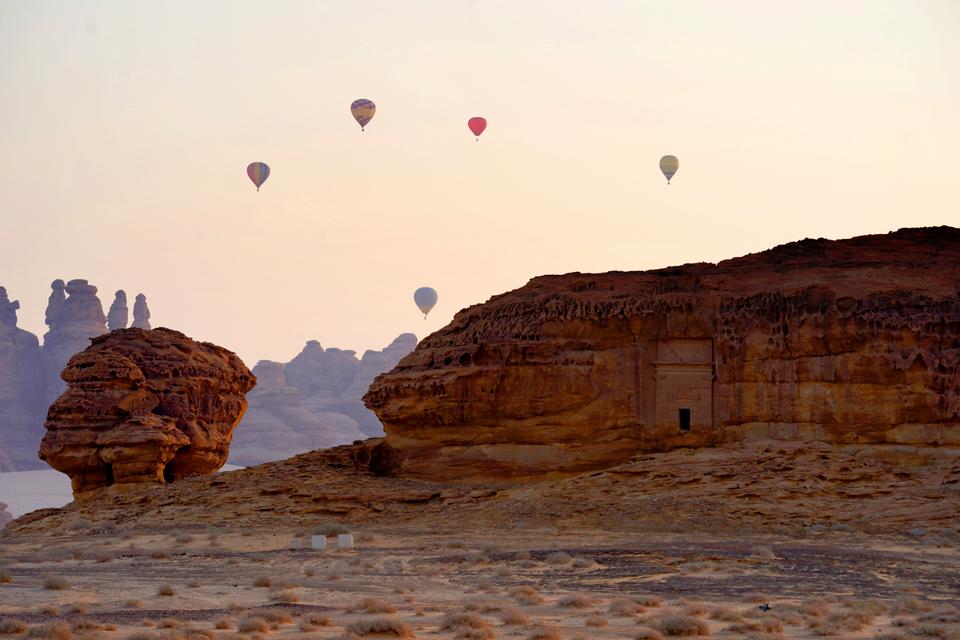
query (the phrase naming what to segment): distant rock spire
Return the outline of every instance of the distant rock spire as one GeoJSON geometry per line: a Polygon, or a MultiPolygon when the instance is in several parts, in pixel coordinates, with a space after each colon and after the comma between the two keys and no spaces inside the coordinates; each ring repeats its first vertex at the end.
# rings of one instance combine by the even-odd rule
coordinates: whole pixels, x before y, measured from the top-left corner
{"type": "Polygon", "coordinates": [[[52,291],[48,299],[48,304],[45,315],[45,324],[53,328],[60,310],[65,301],[66,297],[65,289],[66,285],[62,279],[56,279],[51,284],[52,291]]]}
{"type": "Polygon", "coordinates": [[[141,293],[136,296],[133,311],[133,322],[131,326],[137,328],[148,330],[152,329],[149,320],[150,314],[145,295],[141,293]]]}
{"type": "Polygon", "coordinates": [[[17,322],[17,317],[16,312],[20,305],[18,301],[9,301],[6,289],[0,286],[0,323],[15,329],[17,322]]]}
{"type": "Polygon", "coordinates": [[[128,321],[128,311],[126,294],[124,290],[118,290],[115,294],[115,298],[108,312],[107,319],[108,327],[110,331],[126,328],[128,321]]]}

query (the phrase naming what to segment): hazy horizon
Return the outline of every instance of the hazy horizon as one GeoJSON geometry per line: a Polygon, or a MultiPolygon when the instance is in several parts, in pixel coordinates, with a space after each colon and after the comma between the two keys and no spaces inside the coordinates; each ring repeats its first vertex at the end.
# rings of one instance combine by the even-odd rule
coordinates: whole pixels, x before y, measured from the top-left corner
{"type": "Polygon", "coordinates": [[[50,281],[83,277],[95,285],[106,312],[116,289],[146,293],[154,322],[234,350],[251,366],[261,359],[288,361],[311,339],[349,350],[381,349],[403,331],[423,337],[448,323],[455,312],[546,273],[635,270],[730,258],[806,237],[842,238],[908,227],[960,223],[957,195],[960,97],[960,5],[953,2],[580,2],[371,2],[358,6],[291,1],[273,5],[236,1],[168,4],[0,0],[0,179],[4,235],[0,282],[21,305],[18,325],[41,336],[50,281]],[[363,134],[349,115],[350,102],[361,97],[375,100],[378,112],[363,134]],[[437,288],[440,301],[426,321],[415,307],[412,292],[421,285],[437,288]],[[244,173],[249,161],[267,161],[272,174],[258,194],[244,173]],[[680,171],[668,187],[656,166],[664,153],[680,157],[680,171]],[[478,143],[465,124],[475,114],[490,124],[478,143]]]}

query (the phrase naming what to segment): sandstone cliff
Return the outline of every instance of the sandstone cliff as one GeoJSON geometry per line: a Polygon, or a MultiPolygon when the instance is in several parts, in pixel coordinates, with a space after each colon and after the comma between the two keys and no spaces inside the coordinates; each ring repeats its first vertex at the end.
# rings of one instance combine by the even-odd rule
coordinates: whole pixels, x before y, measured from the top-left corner
{"type": "Polygon", "coordinates": [[[392,371],[377,378],[364,399],[382,420],[397,471],[408,475],[441,479],[510,476],[605,467],[643,452],[761,438],[822,441],[844,446],[853,452],[916,463],[960,453],[960,230],[943,226],[837,241],[808,239],[717,264],[702,263],[645,272],[620,272],[536,277],[525,286],[459,312],[450,325],[428,337],[392,371]]]}
{"type": "Polygon", "coordinates": [[[70,387],[50,406],[39,456],[52,467],[70,476],[75,497],[85,498],[106,486],[171,482],[184,477],[213,473],[226,462],[232,431],[246,410],[245,394],[255,385],[255,378],[235,354],[215,345],[193,341],[179,332],[161,328],[151,331],[131,328],[118,330],[93,339],[87,349],[71,358],[61,377],[70,387]]]}
{"type": "Polygon", "coordinates": [[[42,421],[45,407],[43,393],[43,374],[39,343],[36,336],[17,327],[17,311],[20,302],[9,300],[6,289],[0,286],[0,471],[12,471],[19,468],[28,468],[36,463],[35,450],[42,434],[42,421]]]}
{"type": "Polygon", "coordinates": [[[249,408],[236,432],[230,452],[230,463],[247,466],[290,457],[307,451],[345,444],[374,435],[382,435],[382,427],[374,414],[362,405],[361,398],[376,375],[390,369],[416,346],[416,337],[411,334],[403,334],[381,351],[367,350],[359,360],[353,351],[334,348],[324,348],[315,340],[308,341],[302,352],[287,364],[263,360],[252,369],[258,381],[257,387],[249,394],[249,408]]]}

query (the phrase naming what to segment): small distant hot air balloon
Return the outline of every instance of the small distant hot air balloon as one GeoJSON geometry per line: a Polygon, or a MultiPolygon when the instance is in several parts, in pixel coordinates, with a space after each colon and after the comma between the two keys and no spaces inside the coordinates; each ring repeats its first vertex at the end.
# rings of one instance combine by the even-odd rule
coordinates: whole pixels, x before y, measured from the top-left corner
{"type": "Polygon", "coordinates": [[[436,304],[438,299],[438,294],[433,288],[427,287],[421,287],[414,292],[414,301],[424,315],[425,319],[430,311],[436,304]]]}
{"type": "Polygon", "coordinates": [[[270,168],[266,163],[260,162],[253,162],[247,166],[247,175],[259,191],[260,186],[266,181],[270,173],[270,168]]]}
{"type": "Polygon", "coordinates": [[[376,109],[375,103],[368,99],[356,99],[351,105],[350,109],[353,116],[360,126],[362,131],[374,116],[376,109]]]}
{"type": "Polygon", "coordinates": [[[660,160],[659,167],[666,178],[669,186],[671,179],[677,171],[679,167],[679,161],[674,155],[665,155],[660,160]]]}
{"type": "Polygon", "coordinates": [[[471,131],[477,138],[479,141],[479,136],[483,133],[487,125],[486,119],[482,117],[473,117],[468,120],[468,126],[471,131]]]}

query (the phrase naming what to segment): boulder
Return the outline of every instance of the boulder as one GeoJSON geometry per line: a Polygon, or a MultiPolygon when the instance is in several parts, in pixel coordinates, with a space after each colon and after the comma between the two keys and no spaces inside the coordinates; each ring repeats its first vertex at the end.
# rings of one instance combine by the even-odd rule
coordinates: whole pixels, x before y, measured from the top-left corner
{"type": "Polygon", "coordinates": [[[75,497],[81,500],[107,487],[172,482],[188,476],[212,474],[226,462],[233,430],[247,408],[245,396],[257,380],[235,354],[215,345],[193,341],[182,333],[162,328],[150,331],[132,328],[118,330],[93,339],[89,348],[71,358],[61,377],[69,387],[50,407],[45,425],[46,433],[41,444],[40,457],[56,469],[70,476],[75,497]]]}

